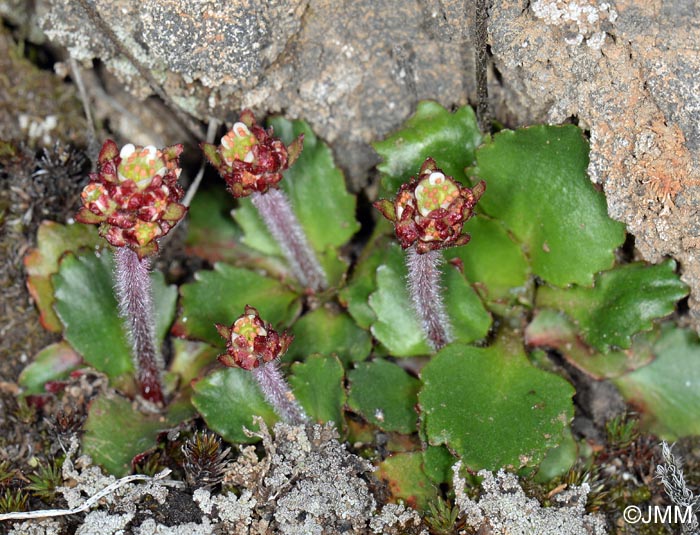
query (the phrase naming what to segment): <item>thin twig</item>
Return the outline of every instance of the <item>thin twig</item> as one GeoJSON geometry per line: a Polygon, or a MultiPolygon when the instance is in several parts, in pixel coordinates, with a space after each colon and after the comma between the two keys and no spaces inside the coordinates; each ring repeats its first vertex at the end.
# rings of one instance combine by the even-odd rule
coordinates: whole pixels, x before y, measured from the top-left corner
{"type": "Polygon", "coordinates": [[[77,87],[82,103],[88,126],[88,153],[93,166],[93,171],[96,164],[99,149],[99,145],[97,141],[96,130],[95,125],[90,106],[90,102],[87,93],[77,61],[71,57],[69,61],[72,77],[77,87]]]}
{"type": "Polygon", "coordinates": [[[474,4],[475,8],[474,25],[474,41],[477,96],[477,115],[480,129],[485,135],[491,132],[491,120],[489,107],[488,84],[487,76],[488,64],[488,53],[487,49],[488,29],[488,10],[490,6],[490,0],[476,0],[474,4]]]}
{"type": "Polygon", "coordinates": [[[154,476],[150,476],[138,474],[124,477],[112,483],[86,500],[82,505],[71,509],[58,509],[40,510],[24,512],[15,512],[0,514],[0,521],[7,520],[21,520],[65,516],[86,511],[96,504],[104,497],[114,492],[118,489],[127,484],[134,481],[142,481],[159,482],[163,485],[179,487],[184,487],[183,482],[164,480],[172,471],[167,468],[154,476]]]}
{"type": "Polygon", "coordinates": [[[179,120],[187,129],[192,136],[198,140],[204,137],[204,130],[174,102],[167,94],[153,76],[148,68],[133,55],[121,42],[119,38],[116,34],[107,24],[94,6],[91,5],[88,0],[77,0],[81,5],[90,19],[95,25],[112,43],[120,53],[126,57],[151,88],[175,114],[179,120]]]}
{"type": "MultiPolygon", "coordinates": [[[[182,204],[187,207],[189,207],[194,196],[197,191],[203,177],[206,167],[206,160],[202,158],[202,163],[198,173],[189,187],[182,204]]],[[[209,123],[207,131],[207,135],[206,139],[207,143],[213,143],[215,136],[220,124],[218,120],[212,118],[209,123]]]]}
{"type": "MultiPolygon", "coordinates": [[[[184,206],[189,207],[199,187],[206,169],[206,160],[203,159],[199,170],[189,187],[182,203],[184,206]]],[[[214,142],[215,136],[220,124],[218,120],[211,118],[208,127],[206,141],[210,144],[214,142]]],[[[159,246],[162,247],[170,241],[175,234],[175,231],[185,218],[178,221],[168,234],[159,240],[159,246]]]]}

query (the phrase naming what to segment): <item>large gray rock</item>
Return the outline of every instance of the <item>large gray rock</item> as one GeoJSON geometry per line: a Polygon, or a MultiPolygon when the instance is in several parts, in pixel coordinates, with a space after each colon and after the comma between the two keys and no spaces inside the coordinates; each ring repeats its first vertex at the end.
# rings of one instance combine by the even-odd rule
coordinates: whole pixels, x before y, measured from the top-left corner
{"type": "Polygon", "coordinates": [[[700,71],[700,28],[697,24],[698,8],[681,3],[619,1],[615,2],[538,0],[531,3],[496,0],[490,22],[490,37],[496,64],[504,81],[503,103],[525,122],[559,122],[575,116],[584,128],[590,129],[591,149],[589,171],[592,180],[602,185],[607,197],[610,216],[623,222],[636,239],[635,244],[644,259],[655,263],[668,255],[680,261],[683,279],[692,287],[690,307],[697,328],[700,323],[700,195],[700,171],[700,89],[696,74],[700,71]]]}

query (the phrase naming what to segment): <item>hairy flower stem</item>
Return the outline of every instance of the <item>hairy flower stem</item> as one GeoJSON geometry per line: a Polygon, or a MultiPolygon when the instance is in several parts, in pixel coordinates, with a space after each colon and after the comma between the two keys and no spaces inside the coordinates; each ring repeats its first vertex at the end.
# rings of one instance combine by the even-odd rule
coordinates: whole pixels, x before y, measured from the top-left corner
{"type": "Polygon", "coordinates": [[[413,307],[421,322],[422,327],[427,340],[433,350],[437,351],[452,341],[451,327],[444,303],[440,283],[441,274],[439,268],[443,260],[441,250],[434,250],[421,254],[417,252],[415,246],[407,248],[406,263],[408,270],[408,288],[413,307]]]}
{"type": "Polygon", "coordinates": [[[120,313],[125,322],[128,338],[132,345],[132,353],[137,373],[137,379],[143,398],[155,404],[162,404],[164,400],[161,381],[161,371],[163,367],[162,357],[155,343],[155,332],[154,311],[151,280],[149,276],[150,263],[147,258],[139,259],[137,254],[128,247],[118,247],[115,252],[116,270],[116,282],[115,289],[119,303],[120,313]]]}
{"type": "Polygon", "coordinates": [[[301,226],[293,212],[290,204],[285,194],[280,190],[272,188],[264,193],[253,193],[252,201],[278,244],[287,260],[294,275],[302,285],[315,291],[327,288],[327,280],[324,272],[308,242],[301,226]]]}
{"type": "Polygon", "coordinates": [[[272,405],[276,412],[286,423],[294,425],[300,425],[307,422],[308,418],[303,409],[296,400],[277,365],[277,361],[269,361],[252,370],[253,377],[259,385],[267,401],[272,405]]]}

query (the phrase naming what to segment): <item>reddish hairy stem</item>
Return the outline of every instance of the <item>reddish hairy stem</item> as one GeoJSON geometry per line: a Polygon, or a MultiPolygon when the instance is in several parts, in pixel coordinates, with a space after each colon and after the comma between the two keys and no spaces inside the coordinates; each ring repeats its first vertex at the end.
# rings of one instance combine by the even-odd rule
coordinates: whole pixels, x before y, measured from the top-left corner
{"type": "Polygon", "coordinates": [[[291,391],[278,366],[277,361],[271,361],[253,369],[252,372],[254,378],[260,387],[267,401],[272,405],[276,412],[286,423],[294,425],[300,425],[308,422],[308,418],[303,409],[299,404],[291,391]]]}
{"type": "Polygon", "coordinates": [[[161,378],[163,366],[162,357],[155,343],[155,330],[154,311],[149,260],[145,258],[140,260],[135,252],[128,247],[116,248],[115,256],[116,266],[115,288],[121,315],[125,323],[127,335],[132,345],[132,354],[137,372],[137,379],[143,398],[155,404],[163,404],[164,400],[161,378]]]}
{"type": "Polygon", "coordinates": [[[299,222],[293,212],[290,204],[285,194],[280,190],[272,188],[263,194],[255,193],[251,196],[253,204],[257,209],[271,233],[279,245],[294,275],[302,285],[315,291],[323,290],[328,286],[325,274],[312,249],[299,222]]]}
{"type": "Polygon", "coordinates": [[[406,263],[408,270],[408,288],[414,310],[420,320],[426,338],[433,350],[437,351],[453,340],[452,333],[452,328],[445,308],[440,281],[441,274],[439,268],[443,260],[441,250],[434,250],[421,254],[416,252],[415,245],[407,248],[406,263]]]}

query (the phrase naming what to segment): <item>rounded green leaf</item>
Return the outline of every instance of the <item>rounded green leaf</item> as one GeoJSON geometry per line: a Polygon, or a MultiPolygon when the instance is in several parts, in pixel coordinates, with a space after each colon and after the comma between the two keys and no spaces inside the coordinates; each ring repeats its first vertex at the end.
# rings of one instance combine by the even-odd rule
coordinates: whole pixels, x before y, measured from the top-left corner
{"type": "Polygon", "coordinates": [[[529,363],[518,341],[510,347],[502,343],[488,348],[482,348],[453,344],[438,352],[423,369],[421,375],[424,385],[418,395],[426,432],[431,445],[444,444],[461,457],[469,469],[478,470],[483,468],[493,471],[503,467],[534,466],[542,460],[546,452],[564,440],[573,416],[573,387],[559,376],[537,369],[529,363]]]}
{"type": "Polygon", "coordinates": [[[244,237],[241,229],[234,221],[231,214],[236,202],[230,195],[223,194],[221,189],[215,190],[200,190],[194,198],[188,212],[188,220],[186,246],[188,254],[195,255],[206,259],[212,263],[222,261],[244,267],[262,270],[274,277],[280,279],[292,277],[282,258],[267,255],[244,244],[244,237]]]}
{"type": "MultiPolygon", "coordinates": [[[[64,327],[64,337],[87,363],[113,378],[133,370],[131,351],[124,330],[113,288],[113,257],[110,251],[104,250],[99,256],[89,253],[79,255],[67,254],[61,260],[58,273],[51,278],[55,291],[55,309],[64,327]]],[[[157,345],[161,344],[173,319],[177,294],[174,286],[165,286],[163,274],[151,273],[156,324],[157,345]]]]}
{"type": "Polygon", "coordinates": [[[168,376],[172,377],[172,382],[176,388],[182,388],[182,385],[186,385],[198,377],[201,371],[205,369],[215,361],[219,353],[218,349],[206,343],[182,339],[172,338],[172,343],[173,357],[168,368],[168,376]]]}
{"type": "Polygon", "coordinates": [[[292,365],[292,373],[289,379],[290,385],[299,402],[313,420],[323,423],[330,421],[335,422],[338,428],[343,427],[342,409],[346,399],[345,391],[343,387],[344,369],[339,360],[333,356],[311,356],[303,363],[297,362],[292,365]]]}
{"type": "Polygon", "coordinates": [[[249,198],[240,198],[238,201],[238,206],[232,213],[233,217],[240,227],[242,231],[243,235],[241,239],[242,243],[266,255],[281,257],[282,252],[278,244],[271,234],[252,202],[249,198]]]}
{"type": "Polygon", "coordinates": [[[470,242],[465,246],[448,248],[443,252],[446,259],[458,258],[462,263],[466,279],[474,285],[487,302],[507,304],[523,296],[530,272],[530,268],[519,244],[515,243],[501,222],[480,215],[468,220],[463,229],[472,236],[470,242]]]}
{"type": "Polygon", "coordinates": [[[176,285],[166,285],[163,273],[156,271],[150,274],[153,292],[153,299],[156,323],[155,329],[156,341],[158,347],[162,344],[172,325],[175,316],[178,293],[176,285]]]}
{"type": "Polygon", "coordinates": [[[434,446],[427,444],[423,452],[423,468],[425,472],[431,479],[435,483],[439,485],[443,483],[450,483],[453,477],[452,466],[458,461],[445,445],[434,446]]]}
{"type": "Polygon", "coordinates": [[[535,317],[525,329],[525,340],[527,345],[533,347],[544,347],[558,350],[569,363],[598,380],[613,378],[646,365],[653,360],[652,347],[653,342],[656,338],[656,332],[645,332],[639,333],[632,337],[631,349],[602,353],[590,347],[583,341],[577,328],[573,325],[572,321],[561,312],[550,309],[543,309],[538,311],[535,317]]]}
{"type": "Polygon", "coordinates": [[[18,379],[18,383],[23,389],[23,395],[44,393],[44,387],[45,383],[65,378],[68,374],[82,363],[82,359],[67,342],[63,341],[48,346],[40,351],[32,360],[30,364],[22,371],[18,379]]]}
{"type": "Polygon", "coordinates": [[[185,410],[177,403],[170,406],[165,414],[144,414],[130,401],[122,397],[101,395],[91,402],[84,428],[85,432],[82,441],[82,452],[90,455],[94,462],[102,466],[109,472],[118,477],[131,472],[131,462],[134,456],[145,451],[154,446],[158,433],[171,427],[192,416],[191,407],[185,410]]]}
{"type": "Polygon", "coordinates": [[[375,477],[386,483],[393,499],[402,499],[409,507],[420,510],[426,510],[430,502],[437,498],[437,488],[426,474],[423,468],[423,456],[421,452],[395,453],[380,463],[375,477]]]}
{"type": "Polygon", "coordinates": [[[578,446],[570,430],[558,446],[548,451],[537,469],[535,481],[545,483],[566,474],[571,468],[579,457],[579,453],[578,446]]]}
{"type": "Polygon", "coordinates": [[[537,295],[537,306],[561,310],[573,319],[587,343],[600,351],[607,352],[614,348],[628,349],[631,345],[631,336],[638,332],[651,329],[655,320],[671,314],[677,302],[688,294],[688,288],[675,272],[676,264],[672,259],[657,265],[638,263],[624,265],[596,275],[593,289],[577,287],[562,289],[544,286],[539,289],[537,295]]]}
{"type": "Polygon", "coordinates": [[[417,401],[417,394],[420,382],[397,365],[382,359],[378,359],[374,361],[358,363],[355,369],[348,372],[348,377],[350,384],[348,403],[351,409],[362,415],[367,421],[387,431],[395,431],[403,433],[411,433],[417,431],[417,414],[415,408],[417,401]]]}
{"type": "Polygon", "coordinates": [[[435,101],[422,101],[418,104],[416,112],[404,125],[400,130],[382,141],[373,143],[374,148],[384,161],[377,167],[384,175],[381,182],[380,197],[393,197],[401,184],[408,181],[410,177],[416,175],[427,157],[435,158],[438,166],[447,174],[463,182],[467,179],[463,169],[472,165],[475,159],[475,150],[482,140],[474,112],[471,107],[465,106],[452,113],[435,101]]]}
{"type": "Polygon", "coordinates": [[[216,263],[213,271],[200,271],[195,274],[195,282],[180,286],[181,302],[181,313],[173,330],[178,334],[208,342],[221,348],[225,343],[216,330],[215,323],[230,324],[242,314],[246,305],[251,305],[258,309],[262,318],[274,325],[287,325],[298,314],[300,306],[297,295],[278,281],[249,270],[235,267],[221,263],[216,263]]]}
{"type": "Polygon", "coordinates": [[[37,248],[32,250],[26,257],[24,261],[27,273],[27,287],[39,311],[41,324],[49,331],[59,333],[62,329],[62,324],[53,310],[54,296],[53,288],[50,277],[58,271],[59,260],[66,251],[76,252],[82,248],[93,248],[106,242],[99,236],[95,226],[78,224],[63,225],[50,221],[43,221],[39,228],[37,236],[37,248]]]}
{"type": "Polygon", "coordinates": [[[561,286],[571,283],[591,286],[595,272],[611,268],[614,262],[614,250],[624,241],[624,225],[609,218],[604,195],[595,189],[587,176],[588,146],[579,128],[572,126],[536,126],[514,131],[502,131],[477,150],[477,174],[488,183],[486,191],[478,205],[489,215],[504,222],[517,240],[523,243],[534,273],[551,284],[561,286]]]}
{"type": "MultiPolygon", "coordinates": [[[[385,260],[390,240],[375,228],[375,233],[365,247],[360,257],[354,265],[351,280],[339,293],[339,299],[342,305],[347,307],[348,311],[359,326],[367,330],[377,318],[368,302],[370,294],[376,290],[376,282],[375,277],[377,269],[385,260]]],[[[386,227],[380,220],[377,226],[386,227]]]]}
{"type": "Polygon", "coordinates": [[[657,358],[649,365],[613,380],[626,399],[642,415],[642,423],[645,429],[666,440],[673,441],[681,437],[692,435],[700,435],[700,343],[697,334],[689,330],[679,329],[670,324],[665,326],[659,339],[652,349],[657,358]]]}
{"type": "Polygon", "coordinates": [[[285,359],[304,359],[311,354],[334,355],[345,363],[367,359],[371,350],[371,337],[367,331],[357,326],[350,316],[340,310],[335,310],[328,306],[323,306],[301,317],[293,326],[291,330],[295,338],[289,349],[285,359]]]}
{"type": "Polygon", "coordinates": [[[241,236],[241,230],[233,221],[231,213],[235,206],[235,202],[232,196],[224,194],[219,190],[204,190],[200,189],[194,197],[188,211],[188,219],[186,245],[189,249],[193,249],[193,253],[204,258],[220,261],[228,257],[237,246],[241,236]]]}
{"type": "MultiPolygon", "coordinates": [[[[377,318],[372,327],[372,333],[390,352],[393,356],[412,356],[429,354],[430,350],[425,339],[420,323],[413,309],[406,285],[407,272],[404,253],[398,245],[392,245],[386,257],[386,262],[377,269],[376,278],[377,290],[369,296],[369,303],[377,318]]],[[[443,294],[448,315],[452,324],[455,341],[468,343],[485,337],[491,325],[491,317],[476,293],[456,268],[446,263],[442,267],[443,294]]]]}
{"type": "Polygon", "coordinates": [[[291,121],[276,116],[269,121],[276,135],[287,145],[296,139],[300,134],[304,135],[303,149],[297,160],[286,172],[281,184],[289,197],[295,213],[305,231],[312,246],[318,251],[322,251],[329,247],[338,247],[346,243],[359,229],[359,224],[355,218],[356,199],[347,190],[342,172],[335,164],[330,148],[314,134],[309,125],[303,121],[291,121]]]}
{"type": "Polygon", "coordinates": [[[59,272],[52,278],[56,298],[55,309],[64,327],[65,338],[83,357],[87,363],[110,376],[115,377],[133,370],[131,353],[118,311],[118,305],[114,295],[112,277],[113,264],[111,255],[105,253],[98,257],[93,254],[77,256],[69,253],[62,259],[59,272]]]}
{"type": "Polygon", "coordinates": [[[249,372],[238,368],[227,368],[217,370],[193,385],[192,403],[205,420],[208,427],[230,442],[247,443],[257,442],[258,438],[247,436],[242,429],[257,430],[253,420],[253,416],[261,416],[269,426],[274,424],[278,418],[272,408],[265,400],[257,384],[249,372]]]}

